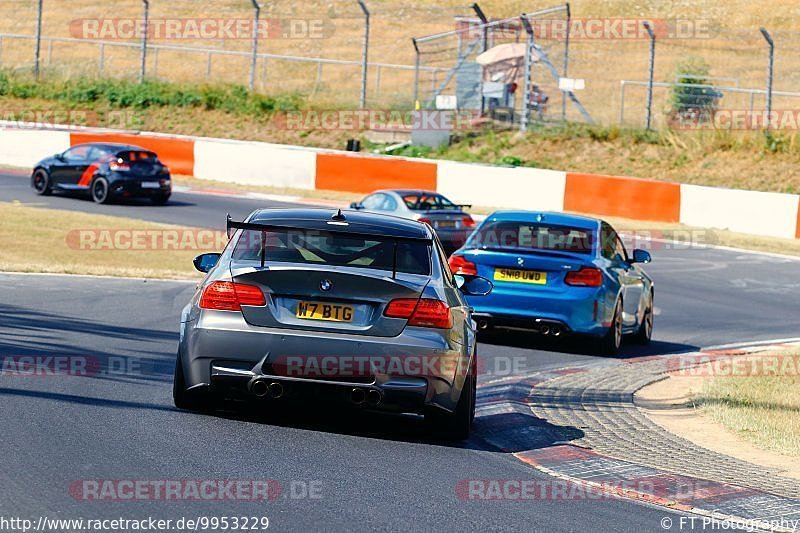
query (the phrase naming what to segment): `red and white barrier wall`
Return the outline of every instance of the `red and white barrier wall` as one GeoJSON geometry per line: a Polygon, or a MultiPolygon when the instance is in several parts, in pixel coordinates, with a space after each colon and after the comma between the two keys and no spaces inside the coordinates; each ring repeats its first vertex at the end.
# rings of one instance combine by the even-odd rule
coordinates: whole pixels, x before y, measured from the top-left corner
{"type": "Polygon", "coordinates": [[[800,195],[716,188],[626,177],[620,177],[519,167],[515,168],[447,161],[372,155],[253,142],[165,135],[154,133],[138,134],[98,131],[65,131],[6,128],[0,122],[0,164],[29,167],[40,159],[84,142],[99,141],[132,143],[157,152],[173,173],[220,181],[311,190],[318,189],[364,193],[381,188],[413,188],[439,191],[459,203],[514,209],[566,211],[641,220],[684,224],[774,237],[800,238],[800,195]]]}

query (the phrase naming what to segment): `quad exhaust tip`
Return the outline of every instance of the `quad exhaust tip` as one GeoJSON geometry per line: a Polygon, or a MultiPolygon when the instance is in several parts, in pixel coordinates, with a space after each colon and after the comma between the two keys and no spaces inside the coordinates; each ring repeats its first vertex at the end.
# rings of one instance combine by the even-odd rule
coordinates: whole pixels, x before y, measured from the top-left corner
{"type": "Polygon", "coordinates": [[[270,397],[275,399],[279,398],[283,396],[284,390],[283,385],[277,382],[272,382],[268,387],[268,393],[270,397]]]}
{"type": "Polygon", "coordinates": [[[370,389],[367,394],[367,403],[372,406],[376,406],[380,404],[382,400],[382,395],[379,391],[374,389],[370,389]]]}
{"type": "Polygon", "coordinates": [[[359,388],[355,388],[351,390],[350,399],[354,404],[359,405],[363,404],[366,400],[367,396],[364,390],[359,388]]]}
{"type": "Polygon", "coordinates": [[[282,397],[284,393],[284,389],[282,383],[274,382],[269,383],[264,380],[256,380],[251,386],[251,392],[258,397],[263,397],[268,396],[275,399],[282,397]]]}
{"type": "Polygon", "coordinates": [[[365,404],[372,406],[377,406],[382,402],[383,398],[381,391],[373,389],[352,388],[350,395],[350,401],[356,405],[361,405],[365,404]]]}
{"type": "Polygon", "coordinates": [[[268,392],[268,386],[266,382],[262,380],[256,380],[251,386],[251,392],[255,395],[259,397],[264,397],[268,392]]]}

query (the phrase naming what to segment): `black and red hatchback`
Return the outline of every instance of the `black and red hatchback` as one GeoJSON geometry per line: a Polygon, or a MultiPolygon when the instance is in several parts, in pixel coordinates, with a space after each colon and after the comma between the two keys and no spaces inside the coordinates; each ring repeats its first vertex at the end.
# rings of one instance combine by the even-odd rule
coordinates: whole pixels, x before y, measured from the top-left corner
{"type": "Polygon", "coordinates": [[[86,193],[97,203],[106,203],[115,199],[138,197],[149,198],[154,204],[161,205],[166,204],[172,192],[171,176],[167,167],[160,161],[155,153],[134,145],[111,143],[88,143],[74,146],[64,152],[45,159],[35,165],[31,178],[31,185],[39,195],[48,195],[55,191],[86,193]]]}

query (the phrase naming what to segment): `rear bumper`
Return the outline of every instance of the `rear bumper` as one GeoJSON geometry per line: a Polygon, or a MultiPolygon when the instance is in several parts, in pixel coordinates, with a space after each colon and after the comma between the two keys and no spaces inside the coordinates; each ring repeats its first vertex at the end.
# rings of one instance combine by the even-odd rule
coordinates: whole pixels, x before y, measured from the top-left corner
{"type": "Polygon", "coordinates": [[[269,400],[269,395],[258,395],[253,389],[255,382],[279,383],[285,392],[279,399],[320,401],[324,399],[354,404],[351,397],[354,389],[362,389],[365,394],[372,390],[380,393],[381,401],[374,405],[364,402],[360,406],[385,410],[422,413],[427,406],[453,410],[458,400],[469,363],[470,350],[456,343],[449,342],[447,336],[436,330],[409,328],[396,337],[376,337],[348,334],[252,326],[245,321],[241,313],[203,310],[197,320],[181,324],[180,354],[187,388],[205,387],[222,392],[269,400]]]}
{"type": "Polygon", "coordinates": [[[272,375],[249,371],[237,371],[224,362],[214,361],[211,366],[211,382],[209,390],[226,397],[242,400],[253,400],[276,404],[280,402],[289,402],[319,407],[328,405],[349,406],[356,408],[402,413],[407,412],[423,414],[426,408],[429,385],[426,379],[418,378],[399,378],[378,383],[374,380],[369,383],[303,379],[272,375]]]}
{"type": "Polygon", "coordinates": [[[109,181],[109,191],[112,196],[127,196],[146,197],[170,195],[172,190],[171,185],[171,179],[168,177],[164,178],[163,176],[148,178],[137,178],[121,177],[112,175],[109,181]],[[148,188],[142,187],[142,182],[158,182],[160,187],[154,188],[148,188]]]}
{"type": "Polygon", "coordinates": [[[472,317],[478,325],[479,331],[497,327],[504,328],[526,330],[545,335],[558,336],[569,334],[571,331],[570,327],[563,321],[540,317],[524,317],[509,315],[499,315],[488,313],[475,312],[472,317]]]}
{"type": "Polygon", "coordinates": [[[502,291],[483,297],[467,297],[468,303],[473,307],[475,319],[484,318],[488,326],[507,327],[541,332],[545,325],[551,330],[554,325],[564,333],[575,333],[591,335],[603,335],[609,325],[604,322],[611,312],[607,309],[606,291],[602,289],[579,288],[565,293],[535,295],[527,294],[521,296],[502,291]]]}

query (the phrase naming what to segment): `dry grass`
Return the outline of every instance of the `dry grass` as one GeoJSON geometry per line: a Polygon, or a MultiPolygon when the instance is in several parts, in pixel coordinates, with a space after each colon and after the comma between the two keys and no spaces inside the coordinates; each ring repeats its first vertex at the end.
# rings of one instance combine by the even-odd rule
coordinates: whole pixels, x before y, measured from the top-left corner
{"type": "MultiPolygon", "coordinates": [[[[634,3],[624,0],[573,0],[571,5],[574,17],[682,20],[707,29],[695,39],[663,38],[658,43],[656,80],[671,80],[676,61],[688,55],[703,56],[712,67],[711,75],[735,78],[739,87],[765,87],[765,45],[757,29],[764,25],[774,33],[778,48],[776,89],[790,90],[800,84],[797,25],[800,8],[795,0],[774,0],[766,13],[761,4],[747,0],[680,0],[672,2],[645,0],[634,3]]],[[[616,121],[619,111],[619,79],[639,80],[646,79],[648,51],[646,41],[573,39],[570,75],[587,79],[587,90],[581,94],[591,113],[605,123],[616,121]]],[[[375,62],[412,64],[415,56],[409,38],[451,30],[454,15],[472,15],[467,2],[450,0],[430,4],[405,0],[369,1],[372,17],[370,60],[375,62]]],[[[262,51],[278,54],[360,60],[363,17],[355,2],[310,0],[302,2],[281,1],[264,3],[264,18],[323,19],[332,30],[321,39],[271,39],[262,43],[262,51]]],[[[358,66],[325,66],[321,84],[316,84],[316,66],[274,60],[259,66],[259,86],[266,91],[299,89],[323,100],[353,102],[360,77],[358,66]]],[[[70,36],[70,21],[82,18],[141,17],[141,2],[134,0],[107,4],[94,0],[46,3],[43,27],[45,36],[70,36]]],[[[253,12],[245,0],[175,0],[152,3],[151,15],[154,19],[203,17],[249,19],[253,12]]],[[[79,43],[43,50],[52,71],[67,75],[80,75],[95,72],[98,54],[95,46],[79,43]]],[[[200,80],[206,76],[206,57],[176,52],[162,52],[158,60],[158,75],[178,80],[200,80]]],[[[35,31],[35,2],[24,0],[5,0],[0,7],[0,31],[32,35],[35,31]]],[[[374,70],[370,72],[370,95],[377,102],[401,101],[410,104],[412,73],[381,72],[381,98],[377,98],[374,70]]],[[[510,0],[486,0],[479,3],[490,17],[501,18],[561,4],[554,1],[510,0]]],[[[248,80],[249,60],[245,57],[213,60],[212,78],[241,84],[248,80]]],[[[106,49],[106,60],[113,72],[132,76],[138,68],[138,50],[106,49]]],[[[8,41],[3,50],[4,64],[31,64],[33,42],[8,41]]],[[[248,39],[217,41],[166,41],[162,44],[211,47],[232,51],[250,51],[248,39]]],[[[632,90],[630,96],[640,118],[644,90],[632,90]]],[[[729,95],[725,99],[725,107],[742,108],[749,103],[729,95]]],[[[656,91],[656,109],[662,108],[667,93],[656,91]]],[[[776,107],[799,106],[796,100],[776,101],[776,107]]],[[[551,85],[553,81],[538,73],[540,81],[551,85]]],[[[561,46],[544,40],[543,45],[561,46]]]]}
{"type": "Polygon", "coordinates": [[[641,141],[636,138],[639,132],[620,131],[611,127],[601,138],[592,138],[584,132],[574,133],[542,132],[520,137],[511,133],[502,133],[465,140],[450,147],[441,156],[448,159],[496,161],[505,156],[516,156],[529,166],[562,170],[638,177],[711,186],[791,193],[800,193],[800,175],[796,171],[800,161],[800,144],[797,134],[778,136],[779,144],[773,152],[762,133],[739,134],[722,132],[663,133],[656,142],[641,141]]]}
{"type": "Polygon", "coordinates": [[[4,251],[0,261],[0,271],[61,273],[148,278],[199,279],[199,273],[193,268],[192,258],[202,252],[197,250],[149,249],[134,250],[116,249],[92,249],[82,248],[76,238],[76,232],[82,230],[101,230],[110,232],[114,230],[177,230],[176,226],[146,222],[132,219],[59,210],[41,209],[20,204],[0,202],[0,248],[4,251]]]}
{"type": "Polygon", "coordinates": [[[759,447],[795,457],[800,456],[800,395],[800,379],[796,365],[800,359],[798,350],[770,354],[761,354],[757,357],[783,357],[783,361],[795,360],[793,364],[782,364],[778,367],[786,369],[778,375],[766,375],[746,377],[718,377],[704,381],[701,391],[694,399],[694,403],[713,419],[739,434],[759,447]]]}

